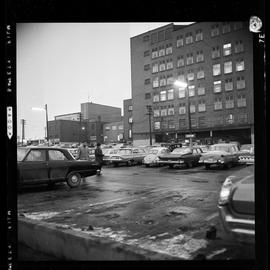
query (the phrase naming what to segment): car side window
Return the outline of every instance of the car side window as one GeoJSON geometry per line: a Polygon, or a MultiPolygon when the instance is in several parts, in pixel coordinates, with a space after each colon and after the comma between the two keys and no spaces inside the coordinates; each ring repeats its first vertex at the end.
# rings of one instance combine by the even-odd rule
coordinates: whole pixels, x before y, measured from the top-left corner
{"type": "Polygon", "coordinates": [[[50,150],[48,151],[49,155],[49,160],[67,160],[66,156],[61,151],[57,150],[50,150]]]}
{"type": "Polygon", "coordinates": [[[192,149],[192,153],[195,154],[197,154],[197,152],[198,154],[197,149],[192,149]]]}
{"type": "Polygon", "coordinates": [[[30,150],[30,151],[25,160],[25,161],[29,162],[38,161],[46,161],[46,150],[42,150],[34,149],[35,150],[30,150]]]}
{"type": "Polygon", "coordinates": [[[138,149],[134,149],[133,151],[134,155],[136,152],[136,154],[140,152],[139,151],[138,149]]]}

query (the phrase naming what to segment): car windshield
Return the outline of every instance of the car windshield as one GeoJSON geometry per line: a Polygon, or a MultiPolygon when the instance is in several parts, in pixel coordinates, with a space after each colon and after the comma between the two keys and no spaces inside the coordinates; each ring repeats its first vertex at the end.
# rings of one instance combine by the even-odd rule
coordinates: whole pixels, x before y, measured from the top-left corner
{"type": "Polygon", "coordinates": [[[210,146],[209,150],[212,151],[223,151],[230,152],[229,148],[230,150],[229,146],[225,145],[213,145],[211,146],[210,146]]]}
{"type": "Polygon", "coordinates": [[[17,161],[22,161],[29,149],[25,148],[18,148],[17,151],[17,161]]]}
{"type": "Polygon", "coordinates": [[[158,154],[158,150],[154,149],[151,149],[149,152],[149,154],[158,154]]]}
{"type": "Polygon", "coordinates": [[[184,154],[191,153],[191,152],[190,148],[177,148],[173,150],[172,153],[173,154],[184,154]]]}
{"type": "Polygon", "coordinates": [[[120,149],[118,153],[120,155],[131,155],[131,149],[120,149]]]}
{"type": "Polygon", "coordinates": [[[253,151],[254,150],[254,146],[252,145],[242,145],[240,150],[244,150],[253,151]]]}

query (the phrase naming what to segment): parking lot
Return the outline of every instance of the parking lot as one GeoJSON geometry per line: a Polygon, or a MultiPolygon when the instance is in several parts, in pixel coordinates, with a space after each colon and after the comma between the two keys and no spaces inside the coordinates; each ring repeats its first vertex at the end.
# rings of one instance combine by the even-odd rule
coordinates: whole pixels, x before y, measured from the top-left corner
{"type": "Polygon", "coordinates": [[[209,259],[252,259],[255,255],[254,247],[240,244],[224,233],[219,218],[217,210],[217,203],[221,186],[226,177],[238,170],[243,166],[237,166],[227,170],[214,167],[207,171],[203,166],[188,169],[181,167],[171,169],[167,167],[156,167],[146,168],[142,166],[135,166],[129,167],[123,166],[115,167],[105,166],[101,176],[94,176],[86,178],[78,188],[70,188],[64,183],[55,185],[52,189],[45,186],[30,187],[20,190],[18,194],[18,214],[26,218],[44,221],[50,223],[54,223],[97,236],[106,237],[110,239],[177,257],[183,259],[195,259],[199,257],[209,259]],[[211,226],[216,229],[216,236],[210,239],[205,235],[211,226]]]}

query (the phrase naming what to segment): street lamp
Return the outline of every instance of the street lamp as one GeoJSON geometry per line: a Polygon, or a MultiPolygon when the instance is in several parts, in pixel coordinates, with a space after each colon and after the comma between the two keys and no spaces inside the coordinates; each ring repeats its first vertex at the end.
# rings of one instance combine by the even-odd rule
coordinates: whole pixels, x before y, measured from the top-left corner
{"type": "Polygon", "coordinates": [[[44,108],[33,107],[32,110],[41,111],[45,111],[46,113],[46,128],[47,134],[46,134],[47,136],[46,137],[48,145],[49,147],[49,136],[48,121],[48,114],[47,105],[46,103],[44,108]]]}
{"type": "Polygon", "coordinates": [[[188,108],[188,121],[189,125],[190,139],[189,137],[190,143],[190,147],[192,147],[192,139],[191,135],[192,131],[191,124],[190,107],[190,105],[189,94],[187,90],[188,90],[187,87],[188,87],[188,83],[182,81],[176,80],[174,83],[174,85],[180,88],[185,89],[187,98],[188,108]]]}

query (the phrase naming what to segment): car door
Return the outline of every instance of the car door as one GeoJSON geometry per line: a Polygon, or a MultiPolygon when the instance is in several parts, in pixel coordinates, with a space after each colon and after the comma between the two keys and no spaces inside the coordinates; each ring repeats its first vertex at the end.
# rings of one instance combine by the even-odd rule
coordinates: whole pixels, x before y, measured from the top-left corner
{"type": "Polygon", "coordinates": [[[64,152],[59,149],[49,149],[48,152],[48,163],[49,177],[51,181],[57,181],[64,180],[67,174],[68,170],[68,165],[69,161],[67,157],[64,152]]]}
{"type": "Polygon", "coordinates": [[[137,162],[140,160],[139,149],[135,148],[136,149],[132,149],[132,156],[134,161],[137,162]]]}
{"type": "Polygon", "coordinates": [[[29,184],[39,182],[45,182],[49,181],[48,165],[47,158],[47,154],[46,149],[31,149],[27,154],[26,156],[18,166],[19,167],[20,175],[21,180],[23,184],[29,184]]]}

